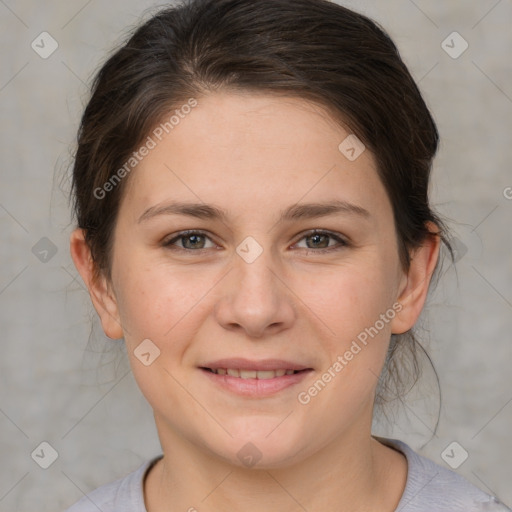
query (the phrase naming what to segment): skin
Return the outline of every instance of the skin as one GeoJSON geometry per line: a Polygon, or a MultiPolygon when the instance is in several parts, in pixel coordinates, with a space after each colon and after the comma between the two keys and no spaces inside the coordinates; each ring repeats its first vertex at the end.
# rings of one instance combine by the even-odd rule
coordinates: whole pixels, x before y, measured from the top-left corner
{"type": "Polygon", "coordinates": [[[152,407],[164,456],[147,475],[143,489],[148,512],[196,509],[202,511],[237,510],[247,511],[332,511],[395,510],[406,484],[407,464],[403,455],[371,438],[371,424],[377,379],[382,369],[391,333],[403,333],[413,326],[422,309],[439,252],[439,236],[429,237],[414,254],[408,273],[400,265],[391,203],[377,174],[373,155],[367,150],[351,162],[337,148],[349,133],[319,107],[301,99],[251,93],[216,92],[198,99],[198,106],[146,156],[129,177],[114,234],[112,280],[93,278],[93,263],[80,228],[71,233],[71,257],[87,286],[107,337],[125,339],[135,379],[152,407]],[[218,388],[198,368],[203,362],[228,357],[244,357],[250,359],[282,358],[314,368],[300,384],[265,398],[242,397],[218,388]],[[306,405],[300,403],[296,395],[310,387],[350,346],[354,338],[398,302],[403,309],[306,405]],[[368,218],[348,213],[278,222],[280,212],[293,204],[344,200],[368,210],[368,218]],[[179,215],[160,215],[139,223],[138,218],[150,207],[177,200],[210,204],[226,210],[226,220],[202,219],[179,215]],[[150,339],[160,349],[160,356],[147,367],[133,353],[143,339],[150,339]],[[248,264],[235,249],[249,235],[264,249],[256,260],[248,264]],[[166,248],[163,244],[189,228],[208,232],[199,242],[201,252],[183,238],[166,248]],[[257,466],[246,467],[236,455],[250,441],[262,454],[257,466]],[[350,242],[344,247],[334,238],[315,239],[306,232],[315,228],[332,232],[350,242]],[[324,254],[319,249],[327,246],[339,248],[324,254]]]}

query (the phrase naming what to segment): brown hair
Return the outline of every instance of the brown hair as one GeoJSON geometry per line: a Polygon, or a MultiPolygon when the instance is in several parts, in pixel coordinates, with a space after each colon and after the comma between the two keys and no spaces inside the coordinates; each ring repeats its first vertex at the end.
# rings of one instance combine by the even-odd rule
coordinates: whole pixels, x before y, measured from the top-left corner
{"type": "MultiPolygon", "coordinates": [[[[217,90],[238,90],[288,95],[310,100],[321,106],[359,138],[375,157],[379,175],[392,204],[402,266],[408,270],[411,252],[431,235],[425,223],[432,221],[440,228],[439,235],[452,255],[445,225],[430,208],[428,194],[431,165],[438,146],[438,130],[418,88],[402,60],[396,47],[384,30],[367,17],[326,0],[190,0],[182,4],[159,11],[134,31],[127,42],[110,56],[94,79],[91,98],[82,117],[73,172],[72,194],[78,226],[84,229],[97,271],[110,279],[113,232],[120,203],[129,175],[101,197],[96,193],[129,159],[151,131],[173,108],[217,90]]],[[[384,374],[394,383],[396,393],[403,382],[399,372],[406,367],[398,356],[410,351],[414,381],[418,376],[417,351],[421,346],[410,331],[402,335],[393,335],[384,374]]]]}

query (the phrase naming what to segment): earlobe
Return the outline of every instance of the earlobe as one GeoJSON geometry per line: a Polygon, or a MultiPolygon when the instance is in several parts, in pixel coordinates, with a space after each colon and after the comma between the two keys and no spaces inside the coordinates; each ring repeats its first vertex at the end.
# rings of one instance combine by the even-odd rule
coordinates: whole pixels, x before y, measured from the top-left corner
{"type": "Polygon", "coordinates": [[[116,298],[111,287],[107,281],[106,277],[102,275],[96,275],[94,263],[91,254],[90,249],[85,239],[85,233],[83,229],[77,228],[72,233],[70,237],[70,253],[74,263],[84,282],[89,292],[93,304],[100,318],[104,332],[110,339],[118,339],[123,337],[123,330],[120,321],[116,298]]]}
{"type": "Polygon", "coordinates": [[[431,233],[425,239],[420,247],[413,252],[409,269],[400,290],[397,300],[402,306],[401,311],[395,317],[391,323],[392,334],[401,334],[411,329],[416,322],[420,315],[426,300],[431,279],[439,256],[440,242],[439,229],[434,223],[430,222],[426,224],[431,233]]]}

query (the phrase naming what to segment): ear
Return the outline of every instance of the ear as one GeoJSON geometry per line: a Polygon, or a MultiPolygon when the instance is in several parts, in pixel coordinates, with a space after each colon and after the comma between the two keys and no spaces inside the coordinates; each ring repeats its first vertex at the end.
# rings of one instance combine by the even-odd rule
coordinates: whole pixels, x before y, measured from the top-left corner
{"type": "Polygon", "coordinates": [[[405,332],[412,328],[420,315],[426,300],[429,286],[439,256],[440,244],[439,228],[433,222],[427,222],[427,228],[433,233],[427,236],[420,247],[412,253],[410,267],[402,281],[397,302],[401,304],[402,308],[393,319],[391,323],[391,332],[394,334],[400,334],[405,332]]]}
{"type": "Polygon", "coordinates": [[[70,237],[70,252],[74,263],[84,282],[87,287],[94,306],[100,318],[104,332],[110,339],[118,339],[123,337],[123,330],[121,326],[117,303],[116,299],[111,286],[105,276],[96,274],[90,249],[85,239],[85,231],[79,228],[73,231],[70,237]]]}

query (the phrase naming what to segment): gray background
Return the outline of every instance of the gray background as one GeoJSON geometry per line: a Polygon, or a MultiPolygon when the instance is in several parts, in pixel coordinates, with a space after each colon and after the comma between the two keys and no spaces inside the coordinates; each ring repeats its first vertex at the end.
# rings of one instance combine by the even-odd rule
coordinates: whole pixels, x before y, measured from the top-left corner
{"type": "MultiPolygon", "coordinates": [[[[87,83],[107,52],[154,2],[133,0],[46,2],[0,0],[0,35],[2,58],[0,69],[1,151],[0,224],[0,307],[2,356],[0,360],[0,511],[60,511],[93,488],[124,475],[160,451],[151,411],[134,382],[121,344],[104,338],[87,294],[69,256],[68,239],[72,227],[67,199],[68,173],[77,125],[87,94],[87,83]],[[57,40],[59,48],[46,60],[33,51],[30,43],[45,30],[57,40]],[[30,455],[45,440],[58,452],[58,459],[47,469],[42,469],[30,455]],[[50,239],[57,253],[37,253],[50,246],[42,237],[50,239]]],[[[512,201],[503,194],[512,184],[512,80],[512,0],[458,0],[340,1],[374,18],[390,32],[421,88],[439,126],[443,143],[436,161],[432,191],[434,206],[450,220],[457,244],[457,270],[448,267],[422,318],[420,334],[430,337],[427,344],[438,371],[443,392],[443,404],[438,432],[434,435],[436,404],[431,391],[429,374],[404,407],[375,425],[375,433],[401,438],[443,466],[442,451],[455,440],[470,454],[457,471],[484,489],[512,505],[512,434],[511,336],[512,330],[512,229],[512,201]],[[455,60],[440,45],[455,30],[469,43],[469,48],[455,60]]]]}

